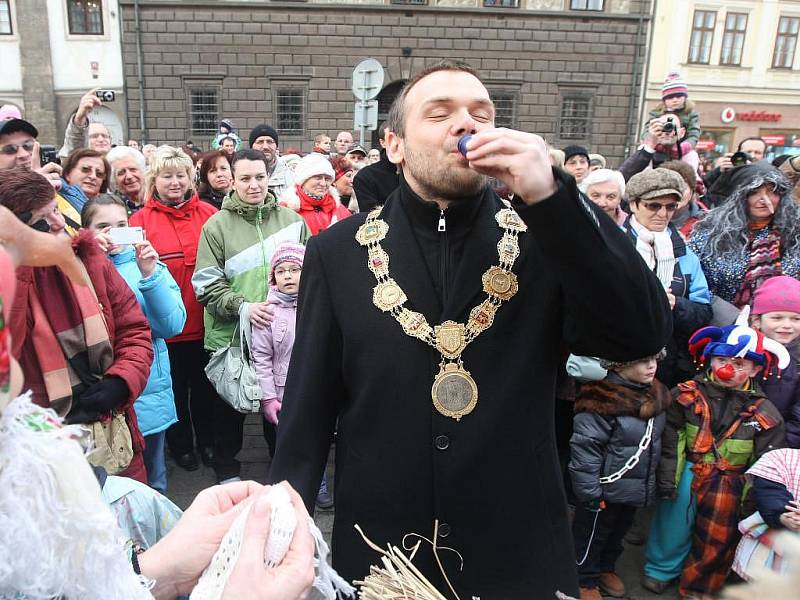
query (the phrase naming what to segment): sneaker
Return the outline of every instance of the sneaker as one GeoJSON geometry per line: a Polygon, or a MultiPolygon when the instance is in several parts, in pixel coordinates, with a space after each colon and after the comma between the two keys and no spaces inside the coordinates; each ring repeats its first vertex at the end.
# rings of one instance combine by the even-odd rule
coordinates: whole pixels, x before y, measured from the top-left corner
{"type": "Polygon", "coordinates": [[[665,581],[654,578],[653,577],[645,576],[641,583],[643,588],[656,594],[662,594],[675,580],[669,580],[665,581]]]}
{"type": "Polygon", "coordinates": [[[602,573],[599,579],[599,589],[605,594],[617,598],[622,598],[625,596],[626,590],[624,583],[616,573],[612,572],[602,573]]]}
{"type": "Polygon", "coordinates": [[[580,600],[603,600],[602,596],[597,587],[588,588],[580,587],[580,600]]]}
{"type": "Polygon", "coordinates": [[[329,509],[334,506],[334,502],[333,498],[328,489],[327,482],[324,476],[319,489],[317,497],[315,502],[317,507],[321,509],[329,509]]]}

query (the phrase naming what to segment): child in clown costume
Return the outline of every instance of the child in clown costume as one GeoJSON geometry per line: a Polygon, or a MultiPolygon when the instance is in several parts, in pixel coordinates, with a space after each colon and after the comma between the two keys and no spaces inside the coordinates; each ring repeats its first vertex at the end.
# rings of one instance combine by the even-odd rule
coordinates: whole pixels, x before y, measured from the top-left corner
{"type": "Polygon", "coordinates": [[[746,307],[735,324],[722,328],[705,326],[690,337],[690,352],[704,369],[691,380],[680,384],[673,392],[675,401],[667,411],[667,421],[662,440],[662,454],[657,479],[659,499],[647,543],[644,588],[660,594],[679,576],[681,597],[709,599],[721,589],[729,572],[739,538],[738,525],[745,484],[745,471],[764,454],[783,445],[784,425],[781,415],[756,384],[756,377],[787,367],[790,357],[783,346],[746,325],[749,311],[746,307]]]}

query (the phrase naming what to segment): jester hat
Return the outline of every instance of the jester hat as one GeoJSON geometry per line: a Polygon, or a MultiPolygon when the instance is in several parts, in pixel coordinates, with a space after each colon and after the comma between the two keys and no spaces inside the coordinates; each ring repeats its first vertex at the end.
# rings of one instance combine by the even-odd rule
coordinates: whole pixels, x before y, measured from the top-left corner
{"type": "Polygon", "coordinates": [[[696,331],[689,339],[689,350],[696,363],[701,365],[708,359],[715,356],[722,357],[736,357],[748,359],[764,367],[764,377],[767,377],[774,367],[779,371],[784,369],[789,365],[790,355],[782,344],[763,335],[763,333],[752,328],[747,324],[750,311],[749,306],[745,306],[734,324],[723,327],[707,326],[696,331]]]}

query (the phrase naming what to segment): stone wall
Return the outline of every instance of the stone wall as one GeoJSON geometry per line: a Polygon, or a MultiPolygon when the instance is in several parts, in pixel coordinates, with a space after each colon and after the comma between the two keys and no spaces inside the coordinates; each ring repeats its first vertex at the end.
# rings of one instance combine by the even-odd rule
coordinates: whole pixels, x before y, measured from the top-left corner
{"type": "MultiPolygon", "coordinates": [[[[207,85],[221,90],[221,116],[232,118],[246,139],[248,129],[261,122],[274,122],[276,106],[272,91],[279,86],[294,86],[307,91],[305,133],[300,136],[281,136],[281,146],[300,145],[307,151],[315,133],[352,129],[354,101],[350,79],[353,67],[363,58],[377,58],[386,70],[385,85],[404,79],[425,66],[442,58],[463,59],[479,70],[489,89],[510,93],[515,97],[514,126],[541,134],[557,146],[583,142],[619,164],[627,142],[626,129],[629,114],[637,115],[639,81],[633,82],[634,56],[645,49],[647,19],[637,47],[638,15],[492,9],[465,9],[439,7],[266,3],[140,0],[144,65],[145,105],[149,139],[172,144],[190,139],[207,148],[209,141],[193,138],[188,117],[188,89],[193,85],[207,85]],[[563,140],[558,137],[562,97],[578,93],[592,98],[591,134],[584,140],[563,140]]],[[[140,138],[136,38],[132,0],[122,0],[123,52],[128,98],[129,133],[140,138]]],[[[625,8],[639,8],[640,2],[624,2],[625,8]]]]}

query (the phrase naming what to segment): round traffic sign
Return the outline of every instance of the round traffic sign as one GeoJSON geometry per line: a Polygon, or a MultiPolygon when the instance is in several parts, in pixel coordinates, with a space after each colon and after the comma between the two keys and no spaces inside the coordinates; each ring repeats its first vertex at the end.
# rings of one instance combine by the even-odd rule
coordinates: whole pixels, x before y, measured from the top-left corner
{"type": "Polygon", "coordinates": [[[362,61],[354,68],[352,79],[352,90],[356,98],[363,101],[373,99],[379,94],[382,88],[384,80],[384,71],[383,67],[379,61],[375,59],[370,58],[362,61]]]}

